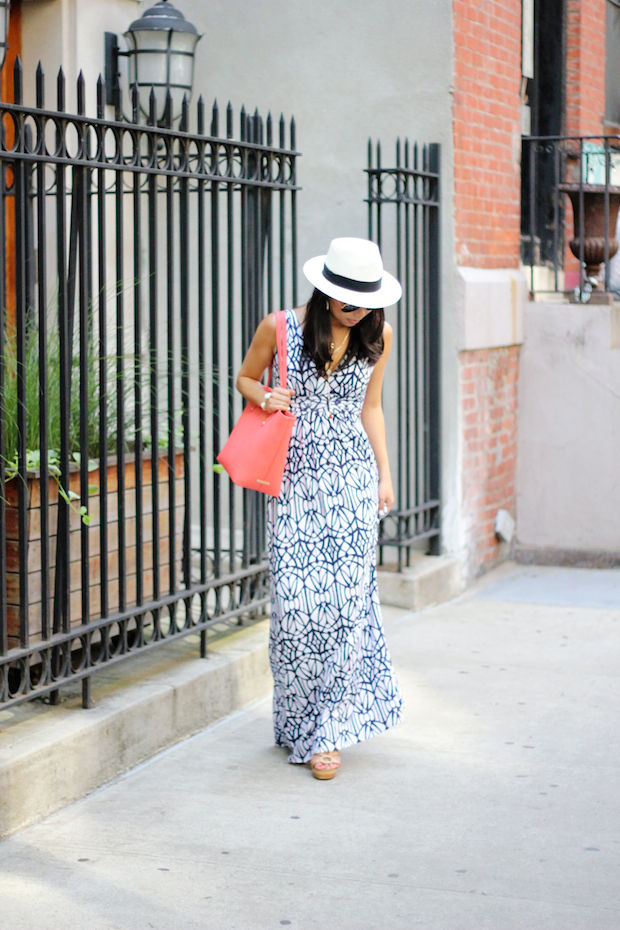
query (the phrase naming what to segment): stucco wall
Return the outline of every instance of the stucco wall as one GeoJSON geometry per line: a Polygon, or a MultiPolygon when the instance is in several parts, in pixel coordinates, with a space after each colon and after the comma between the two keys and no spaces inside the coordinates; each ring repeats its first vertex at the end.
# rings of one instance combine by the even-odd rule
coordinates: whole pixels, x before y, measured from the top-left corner
{"type": "Polygon", "coordinates": [[[591,550],[620,553],[620,344],[613,336],[618,309],[601,306],[529,303],[525,313],[525,341],[521,352],[519,386],[519,421],[517,487],[517,532],[519,544],[526,547],[542,547],[563,550],[591,550]]]}
{"type": "Polygon", "coordinates": [[[66,79],[67,111],[76,112],[76,83],[80,70],[84,73],[87,90],[87,113],[96,115],[96,84],[99,74],[104,72],[104,31],[123,32],[131,22],[139,16],[143,5],[137,0],[25,0],[22,9],[22,43],[24,70],[24,95],[26,103],[34,105],[35,95],[35,74],[37,63],[41,61],[46,77],[46,105],[55,109],[57,71],[62,64],[66,79]]]}
{"type": "MultiPolygon", "coordinates": [[[[196,87],[210,104],[215,96],[222,107],[231,101],[237,118],[242,103],[247,109],[296,116],[298,147],[304,155],[299,161],[299,267],[308,257],[325,252],[331,238],[344,235],[367,236],[366,174],[368,137],[382,140],[384,165],[393,162],[396,136],[442,144],[443,418],[442,453],[443,457],[444,545],[451,552],[458,546],[457,461],[458,387],[452,268],[454,259],[453,228],[452,86],[452,0],[381,0],[338,0],[307,2],[303,0],[267,0],[259,4],[245,0],[224,4],[203,0],[178,0],[177,5],[204,33],[197,52],[196,87]]],[[[388,432],[395,444],[394,404],[387,404],[388,432]]],[[[300,274],[299,300],[308,298],[311,289],[300,274]]],[[[396,272],[387,244],[383,253],[389,270],[396,272]]],[[[393,228],[393,220],[385,210],[386,241],[393,228]]]]}

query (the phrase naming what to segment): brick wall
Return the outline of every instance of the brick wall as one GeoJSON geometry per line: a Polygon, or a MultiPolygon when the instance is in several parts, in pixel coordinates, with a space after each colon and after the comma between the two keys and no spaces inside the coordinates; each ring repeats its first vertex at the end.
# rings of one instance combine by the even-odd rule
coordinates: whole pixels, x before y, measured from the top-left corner
{"type": "Polygon", "coordinates": [[[454,106],[455,210],[457,261],[464,265],[489,268],[518,267],[519,258],[520,224],[520,94],[521,66],[521,0],[453,0],[455,53],[454,72],[454,106]]]}
{"type": "Polygon", "coordinates": [[[601,134],[603,130],[605,109],[605,42],[606,0],[567,0],[566,100],[566,132],[568,136],[601,134]]]}
{"type": "MultiPolygon", "coordinates": [[[[455,39],[454,92],[455,206],[456,262],[482,268],[517,268],[520,256],[521,38],[521,0],[453,0],[455,39]]],[[[460,352],[460,393],[462,429],[462,504],[461,525],[464,531],[467,568],[471,577],[491,567],[502,554],[494,532],[495,515],[501,506],[515,516],[515,486],[517,407],[518,346],[460,352]]]]}
{"type": "Polygon", "coordinates": [[[517,425],[517,391],[519,346],[510,346],[505,348],[476,350],[461,353],[461,395],[463,430],[463,524],[465,529],[469,572],[474,575],[486,570],[499,560],[500,546],[494,532],[494,522],[498,508],[504,508],[514,516],[515,508],[516,435],[517,425]]]}
{"type": "MultiPolygon", "coordinates": [[[[519,265],[520,218],[520,161],[521,0],[453,0],[455,40],[454,89],[455,223],[456,263],[483,268],[513,268],[519,265]]],[[[462,425],[462,521],[469,572],[473,576],[493,565],[503,554],[493,531],[497,509],[504,508],[515,516],[515,484],[517,413],[518,346],[460,352],[460,394],[462,425]]],[[[605,34],[606,0],[567,0],[566,135],[600,135],[604,130],[605,94],[605,34]]],[[[577,264],[569,253],[566,260],[567,286],[572,286],[577,264]]],[[[572,209],[567,210],[567,237],[571,237],[572,209]]]]}

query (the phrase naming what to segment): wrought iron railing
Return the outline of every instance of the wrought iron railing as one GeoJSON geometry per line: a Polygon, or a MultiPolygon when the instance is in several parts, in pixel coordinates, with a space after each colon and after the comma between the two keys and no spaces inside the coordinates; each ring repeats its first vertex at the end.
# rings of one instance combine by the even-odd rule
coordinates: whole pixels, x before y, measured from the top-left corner
{"type": "Polygon", "coordinates": [[[56,110],[45,108],[43,71],[36,72],[36,106],[23,105],[21,65],[15,68],[15,104],[0,103],[0,244],[0,306],[4,309],[0,331],[0,706],[45,696],[57,701],[60,685],[82,679],[84,705],[90,702],[90,675],[103,666],[198,630],[205,655],[207,628],[256,614],[268,601],[264,496],[236,488],[214,467],[215,457],[242,408],[233,379],[256,325],[266,312],[296,303],[296,162],[294,121],[288,139],[282,117],[274,145],[272,120],[240,113],[240,136],[235,139],[230,104],[221,134],[217,105],[211,111],[209,128],[202,98],[196,108],[196,130],[191,130],[187,102],[178,129],[173,128],[169,110],[164,126],[155,125],[153,96],[149,125],[139,122],[140,101],[134,88],[127,120],[117,87],[114,118],[105,119],[105,84],[98,80],[96,117],[87,116],[84,78],[77,82],[77,114],[66,112],[64,75],[58,73],[56,110]]]}
{"type": "Polygon", "coordinates": [[[379,539],[380,563],[384,562],[384,548],[396,549],[398,571],[410,564],[411,555],[423,545],[429,546],[432,554],[440,552],[440,490],[441,484],[440,433],[440,146],[436,144],[420,147],[397,141],[395,162],[392,167],[382,167],[380,143],[368,145],[368,236],[380,245],[387,267],[393,267],[403,286],[403,295],[396,308],[395,322],[389,312],[388,319],[395,324],[394,351],[396,358],[395,384],[387,378],[384,394],[388,429],[388,450],[395,467],[395,505],[389,516],[381,523],[379,539]]]}
{"type": "Polygon", "coordinates": [[[610,302],[620,291],[620,258],[615,258],[618,249],[617,222],[620,203],[620,136],[591,136],[587,137],[524,137],[522,152],[521,257],[532,295],[540,299],[560,298],[580,302],[595,301],[610,302]]]}

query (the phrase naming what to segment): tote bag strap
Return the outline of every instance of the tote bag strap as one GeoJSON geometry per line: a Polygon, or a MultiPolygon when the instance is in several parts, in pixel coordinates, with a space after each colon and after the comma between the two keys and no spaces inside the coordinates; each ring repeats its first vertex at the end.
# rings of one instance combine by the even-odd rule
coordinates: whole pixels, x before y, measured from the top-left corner
{"type": "MultiPolygon", "coordinates": [[[[286,311],[277,311],[275,315],[276,321],[276,349],[278,357],[278,364],[280,376],[280,386],[286,389],[287,377],[287,346],[286,323],[286,311]]],[[[267,385],[270,385],[272,377],[273,359],[270,364],[267,385]]]]}
{"type": "Polygon", "coordinates": [[[285,389],[287,385],[287,344],[286,321],[286,311],[278,311],[276,315],[276,333],[277,341],[278,363],[280,378],[280,386],[285,389]]]}

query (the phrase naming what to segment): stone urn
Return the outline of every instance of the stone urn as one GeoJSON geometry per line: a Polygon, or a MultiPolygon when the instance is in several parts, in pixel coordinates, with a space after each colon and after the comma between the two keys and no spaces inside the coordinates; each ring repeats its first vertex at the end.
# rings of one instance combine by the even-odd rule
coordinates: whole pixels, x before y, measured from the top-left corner
{"type": "MultiPolygon", "coordinates": [[[[608,255],[610,259],[618,252],[619,244],[615,236],[618,213],[620,206],[620,187],[609,187],[609,223],[607,231],[605,227],[605,184],[584,184],[582,188],[584,213],[583,220],[584,237],[583,250],[583,257],[586,267],[586,278],[598,278],[601,263],[605,262],[605,239],[609,239],[609,250],[608,255]]],[[[559,184],[559,190],[566,193],[571,200],[573,211],[575,237],[568,243],[573,254],[579,261],[580,255],[580,185],[576,183],[559,184]]]]}

